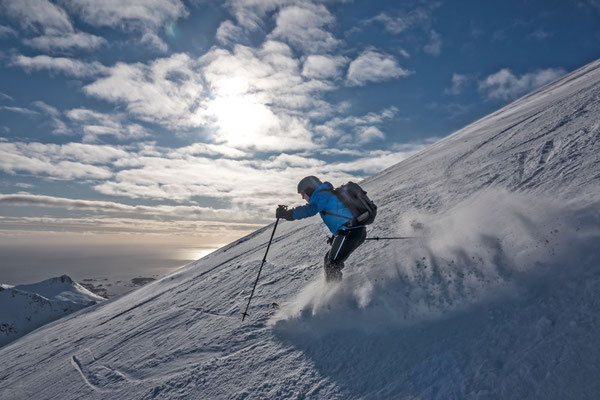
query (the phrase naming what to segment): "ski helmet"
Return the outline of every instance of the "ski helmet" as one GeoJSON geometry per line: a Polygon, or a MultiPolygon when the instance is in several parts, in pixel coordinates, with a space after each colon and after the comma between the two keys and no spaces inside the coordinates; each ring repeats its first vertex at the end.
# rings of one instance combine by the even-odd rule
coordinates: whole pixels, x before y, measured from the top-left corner
{"type": "Polygon", "coordinates": [[[298,193],[304,192],[305,193],[310,197],[311,197],[316,187],[322,183],[317,177],[313,176],[307,176],[300,181],[298,185],[298,193]]]}

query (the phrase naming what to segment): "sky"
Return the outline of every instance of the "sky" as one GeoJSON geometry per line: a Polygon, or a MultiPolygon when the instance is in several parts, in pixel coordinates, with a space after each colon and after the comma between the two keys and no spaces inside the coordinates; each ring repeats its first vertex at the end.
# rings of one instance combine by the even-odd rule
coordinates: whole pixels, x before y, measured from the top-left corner
{"type": "Polygon", "coordinates": [[[295,186],[303,176],[316,175],[337,185],[375,174],[525,94],[600,57],[600,4],[599,0],[465,1],[413,1],[173,0],[96,1],[92,0],[0,0],[0,279],[34,279],[19,272],[29,268],[43,275],[68,264],[73,270],[90,254],[106,259],[115,268],[144,267],[148,261],[194,259],[273,221],[277,204],[301,205],[295,186]],[[42,262],[47,270],[35,269],[42,262]]]}

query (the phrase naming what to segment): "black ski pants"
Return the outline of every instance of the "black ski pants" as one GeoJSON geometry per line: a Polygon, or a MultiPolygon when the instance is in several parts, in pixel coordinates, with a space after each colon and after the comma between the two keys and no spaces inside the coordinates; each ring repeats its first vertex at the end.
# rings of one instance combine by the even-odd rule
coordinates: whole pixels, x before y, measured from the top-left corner
{"type": "Polygon", "coordinates": [[[331,248],[325,256],[325,269],[332,268],[341,270],[344,266],[344,263],[351,253],[365,241],[367,233],[365,227],[350,229],[340,230],[334,239],[331,248]]]}

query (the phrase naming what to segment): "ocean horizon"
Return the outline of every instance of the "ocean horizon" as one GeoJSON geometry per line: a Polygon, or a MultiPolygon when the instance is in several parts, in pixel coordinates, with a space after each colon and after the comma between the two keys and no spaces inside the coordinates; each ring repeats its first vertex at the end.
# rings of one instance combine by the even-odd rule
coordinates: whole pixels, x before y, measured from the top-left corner
{"type": "Polygon", "coordinates": [[[159,248],[155,246],[149,246],[125,244],[116,246],[105,244],[90,245],[46,244],[32,244],[25,246],[12,246],[0,245],[0,283],[12,285],[34,283],[50,278],[66,274],[76,281],[80,282],[91,278],[97,279],[108,278],[112,280],[129,280],[136,277],[162,277],[187,264],[205,256],[215,250],[190,247],[159,248]]]}

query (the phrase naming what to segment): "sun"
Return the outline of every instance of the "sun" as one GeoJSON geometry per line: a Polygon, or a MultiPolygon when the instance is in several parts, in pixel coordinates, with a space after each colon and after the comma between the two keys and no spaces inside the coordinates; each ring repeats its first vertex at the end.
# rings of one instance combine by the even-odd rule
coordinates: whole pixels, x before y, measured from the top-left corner
{"type": "Polygon", "coordinates": [[[258,95],[247,92],[248,85],[241,79],[229,79],[219,85],[218,93],[208,106],[208,112],[214,119],[218,140],[234,147],[246,148],[254,146],[258,143],[267,139],[269,132],[276,128],[278,119],[269,107],[261,101],[258,95]]]}

